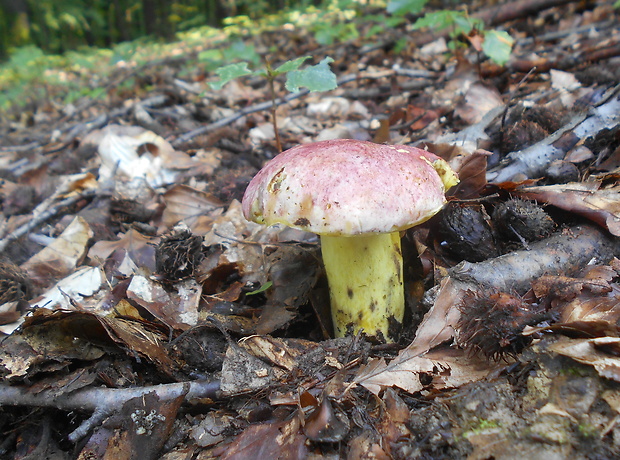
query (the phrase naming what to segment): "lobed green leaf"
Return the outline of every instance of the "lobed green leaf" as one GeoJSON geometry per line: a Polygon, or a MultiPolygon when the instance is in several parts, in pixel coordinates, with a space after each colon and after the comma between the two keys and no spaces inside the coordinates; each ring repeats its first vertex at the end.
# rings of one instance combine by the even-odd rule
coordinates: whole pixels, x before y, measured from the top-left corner
{"type": "Polygon", "coordinates": [[[334,89],[338,86],[336,76],[329,67],[329,63],[333,62],[333,58],[326,57],[318,64],[314,66],[310,66],[302,70],[295,70],[287,73],[287,79],[285,85],[287,90],[294,93],[299,91],[300,87],[306,87],[310,92],[328,91],[334,89]]]}
{"type": "Polygon", "coordinates": [[[248,68],[248,62],[241,62],[233,64],[218,68],[215,72],[220,78],[220,80],[214,82],[210,82],[209,84],[213,90],[219,90],[226,84],[232,80],[242,76],[254,74],[254,72],[248,68]]]}
{"type": "Polygon", "coordinates": [[[282,64],[271,72],[275,76],[280,75],[285,73],[297,70],[305,61],[311,58],[311,56],[306,56],[291,60],[290,60],[282,64]]]}

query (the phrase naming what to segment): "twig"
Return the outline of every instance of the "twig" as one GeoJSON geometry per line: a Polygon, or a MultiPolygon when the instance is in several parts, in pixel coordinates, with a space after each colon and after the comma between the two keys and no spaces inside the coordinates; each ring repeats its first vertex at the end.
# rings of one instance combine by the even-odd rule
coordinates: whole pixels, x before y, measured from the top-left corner
{"type": "Polygon", "coordinates": [[[504,159],[500,165],[487,173],[487,181],[497,183],[510,180],[519,174],[531,178],[544,174],[549,164],[553,161],[562,158],[568,150],[578,143],[583,138],[594,135],[604,128],[610,128],[620,123],[620,84],[607,93],[599,105],[586,114],[577,116],[561,129],[545,139],[523,150],[511,153],[504,159]]]}
{"type": "Polygon", "coordinates": [[[42,224],[49,219],[58,214],[64,209],[74,204],[82,199],[93,196],[97,193],[97,190],[91,189],[83,192],[83,193],[71,196],[40,212],[29,221],[6,236],[0,241],[0,253],[4,251],[11,242],[23,236],[33,229],[42,224]]]}
{"type": "MultiPolygon", "coordinates": [[[[306,88],[296,93],[290,93],[283,97],[255,104],[247,107],[229,116],[212,123],[188,132],[171,141],[171,144],[176,147],[188,141],[197,136],[209,133],[232,123],[246,115],[266,110],[272,110],[276,107],[302,97],[310,93],[306,88]]],[[[406,69],[400,69],[396,68],[375,74],[353,74],[345,75],[337,79],[337,86],[361,79],[377,79],[395,75],[414,76],[420,78],[426,78],[433,75],[427,71],[413,71],[406,69]]]]}
{"type": "Polygon", "coordinates": [[[182,396],[187,400],[202,398],[214,398],[218,397],[220,386],[219,381],[197,380],[193,381],[134,388],[117,389],[111,388],[86,388],[61,396],[51,395],[44,393],[32,393],[27,387],[15,386],[0,383],[0,406],[24,406],[51,407],[67,411],[74,410],[93,411],[93,415],[69,435],[69,440],[75,442],[88,433],[91,428],[113,412],[120,409],[127,401],[153,393],[162,401],[168,401],[182,396]]]}

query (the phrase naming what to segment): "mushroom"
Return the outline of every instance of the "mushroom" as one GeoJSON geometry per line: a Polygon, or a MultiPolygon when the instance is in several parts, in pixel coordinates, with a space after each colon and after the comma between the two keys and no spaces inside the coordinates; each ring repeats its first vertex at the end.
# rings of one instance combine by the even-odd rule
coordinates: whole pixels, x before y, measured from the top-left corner
{"type": "Polygon", "coordinates": [[[446,161],[429,152],[404,145],[384,145],[348,139],[338,139],[299,145],[276,156],[264,166],[250,182],[244,194],[242,205],[244,215],[248,220],[267,225],[279,224],[315,233],[320,236],[322,255],[329,286],[332,316],[336,336],[344,336],[349,330],[355,333],[361,329],[368,335],[384,341],[394,341],[400,330],[405,308],[400,232],[428,220],[442,208],[445,202],[445,192],[459,180],[446,161]]]}

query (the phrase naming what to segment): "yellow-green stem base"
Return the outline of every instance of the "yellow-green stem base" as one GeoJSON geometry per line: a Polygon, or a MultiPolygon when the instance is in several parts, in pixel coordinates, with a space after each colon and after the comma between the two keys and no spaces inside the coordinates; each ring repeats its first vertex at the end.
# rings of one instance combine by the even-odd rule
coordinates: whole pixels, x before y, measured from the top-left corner
{"type": "Polygon", "coordinates": [[[399,232],[377,234],[352,237],[321,236],[322,255],[329,283],[332,315],[336,337],[342,337],[350,330],[354,333],[361,329],[368,335],[390,342],[395,339],[403,319],[404,309],[403,265],[399,232]]]}

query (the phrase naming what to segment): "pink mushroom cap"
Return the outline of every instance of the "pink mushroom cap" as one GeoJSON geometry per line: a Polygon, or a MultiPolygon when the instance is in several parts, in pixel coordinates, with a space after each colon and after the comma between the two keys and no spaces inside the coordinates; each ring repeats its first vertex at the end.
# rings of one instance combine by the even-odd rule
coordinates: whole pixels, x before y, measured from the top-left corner
{"type": "Polygon", "coordinates": [[[250,182],[245,192],[242,203],[243,213],[248,220],[267,225],[280,224],[322,235],[346,236],[373,233],[387,233],[406,229],[426,221],[440,210],[445,202],[445,186],[433,163],[442,161],[438,156],[418,148],[401,145],[386,145],[347,139],[338,139],[318,142],[296,146],[276,156],[264,166],[250,182]]]}

